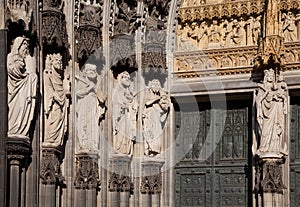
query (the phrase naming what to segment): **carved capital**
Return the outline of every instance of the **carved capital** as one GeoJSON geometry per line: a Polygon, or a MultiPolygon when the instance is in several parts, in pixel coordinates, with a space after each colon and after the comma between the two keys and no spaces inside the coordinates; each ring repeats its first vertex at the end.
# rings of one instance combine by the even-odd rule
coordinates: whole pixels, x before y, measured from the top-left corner
{"type": "Polygon", "coordinates": [[[98,156],[95,154],[87,154],[83,153],[81,154],[77,154],[76,156],[75,171],[75,179],[74,184],[76,189],[99,189],[100,185],[99,175],[98,168],[98,156]]]}
{"type": "Polygon", "coordinates": [[[6,143],[7,157],[9,161],[10,159],[11,164],[22,164],[22,163],[29,155],[31,151],[30,139],[28,137],[24,136],[20,136],[8,135],[8,138],[6,143]]]}
{"type": "Polygon", "coordinates": [[[59,149],[53,148],[48,148],[44,147],[42,151],[42,157],[41,166],[40,177],[42,181],[42,184],[46,185],[50,185],[59,184],[63,183],[64,179],[62,175],[61,168],[60,169],[61,161],[61,152],[59,149]]]}
{"type": "Polygon", "coordinates": [[[142,163],[142,178],[141,182],[140,191],[142,194],[160,194],[162,190],[162,179],[161,168],[163,164],[163,162],[161,161],[147,161],[142,163]]]}

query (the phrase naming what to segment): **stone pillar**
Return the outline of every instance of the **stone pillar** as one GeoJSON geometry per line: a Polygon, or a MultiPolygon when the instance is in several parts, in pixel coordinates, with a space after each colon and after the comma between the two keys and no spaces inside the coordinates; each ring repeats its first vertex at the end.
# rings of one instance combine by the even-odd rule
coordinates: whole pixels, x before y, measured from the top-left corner
{"type": "MultiPolygon", "coordinates": [[[[5,145],[6,141],[7,133],[7,125],[8,121],[7,112],[8,112],[7,105],[7,73],[6,68],[7,46],[7,30],[4,29],[4,16],[4,12],[1,12],[0,19],[0,25],[2,25],[0,28],[0,118],[1,116],[0,123],[0,170],[0,206],[6,206],[6,192],[8,192],[6,189],[7,183],[6,178],[7,166],[5,145]]],[[[5,2],[1,1],[0,6],[0,11],[4,11],[4,3],[5,2]]]]}
{"type": "Polygon", "coordinates": [[[7,190],[8,193],[9,191],[9,205],[7,206],[14,207],[20,207],[21,202],[21,195],[22,189],[21,182],[22,184],[21,175],[22,167],[26,161],[30,152],[31,147],[30,146],[30,140],[28,137],[14,136],[8,136],[7,142],[6,143],[7,151],[7,155],[9,166],[9,175],[10,179],[9,182],[9,186],[7,190]]]}
{"type": "Polygon", "coordinates": [[[42,151],[42,155],[41,168],[40,175],[42,186],[42,202],[44,205],[44,207],[55,207],[56,205],[57,196],[56,191],[57,187],[63,183],[64,179],[62,175],[60,166],[61,164],[61,157],[62,151],[60,148],[48,147],[43,147],[42,151]]]}
{"type": "Polygon", "coordinates": [[[97,153],[88,153],[83,152],[76,154],[75,177],[74,185],[75,189],[75,207],[86,207],[84,206],[93,207],[97,207],[97,191],[99,190],[100,184],[99,176],[98,161],[99,157],[97,153]]]}
{"type": "Polygon", "coordinates": [[[162,177],[161,168],[164,163],[164,161],[153,158],[153,159],[142,162],[142,175],[141,182],[140,191],[142,195],[142,202],[143,206],[150,207],[159,207],[160,205],[160,198],[162,190],[162,177]]]}
{"type": "Polygon", "coordinates": [[[133,185],[130,177],[131,173],[131,158],[130,156],[122,155],[114,155],[114,156],[110,158],[110,177],[108,182],[109,196],[110,200],[108,204],[108,206],[113,207],[129,207],[130,193],[133,189],[133,185]]]}
{"type": "Polygon", "coordinates": [[[283,171],[282,166],[286,160],[283,158],[258,158],[256,161],[256,181],[255,190],[256,194],[260,196],[259,203],[258,201],[257,206],[266,207],[276,207],[283,206],[283,191],[286,187],[283,182],[283,171]]]}

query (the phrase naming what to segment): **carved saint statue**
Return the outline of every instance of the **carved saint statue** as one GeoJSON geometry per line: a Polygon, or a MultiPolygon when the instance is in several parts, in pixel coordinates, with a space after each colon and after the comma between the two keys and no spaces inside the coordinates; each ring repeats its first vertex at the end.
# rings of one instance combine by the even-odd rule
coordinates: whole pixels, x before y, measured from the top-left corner
{"type": "Polygon", "coordinates": [[[34,115],[35,104],[36,100],[37,78],[35,71],[30,67],[33,67],[33,63],[30,64],[31,57],[29,56],[28,43],[28,39],[21,37],[17,37],[14,41],[10,52],[7,57],[8,84],[8,122],[8,136],[13,136],[28,137],[29,133],[30,126],[34,115]]]}
{"type": "Polygon", "coordinates": [[[64,139],[63,139],[67,129],[67,102],[66,91],[65,91],[61,75],[62,71],[62,56],[59,54],[54,54],[52,55],[47,55],[46,60],[46,68],[44,71],[44,99],[45,121],[45,134],[43,146],[47,146],[56,147],[61,146],[63,143],[64,139]]]}
{"type": "Polygon", "coordinates": [[[112,103],[113,105],[113,144],[114,150],[118,153],[129,155],[132,153],[133,146],[133,142],[135,142],[136,134],[136,124],[137,104],[132,92],[130,89],[131,84],[129,72],[125,71],[120,73],[117,78],[118,82],[113,91],[112,103]]]}
{"type": "Polygon", "coordinates": [[[295,41],[297,38],[297,33],[296,22],[295,24],[296,19],[293,14],[292,12],[288,12],[288,14],[283,13],[283,21],[284,19],[283,26],[283,34],[286,42],[287,41],[295,41]]]}
{"type": "Polygon", "coordinates": [[[277,82],[275,78],[275,73],[273,69],[269,69],[264,71],[264,77],[263,84],[259,87],[256,99],[257,119],[258,127],[259,145],[258,149],[256,153],[261,156],[265,156],[267,154],[272,154],[278,156],[286,154],[286,145],[284,142],[286,134],[285,127],[286,129],[286,117],[288,109],[287,101],[288,97],[287,85],[283,80],[283,76],[279,75],[277,82]]]}
{"type": "Polygon", "coordinates": [[[80,76],[76,76],[77,81],[76,90],[77,105],[76,108],[76,127],[80,150],[87,151],[96,151],[99,149],[100,131],[99,125],[100,123],[100,119],[104,116],[105,110],[105,98],[100,88],[100,78],[96,70],[96,65],[86,63],[80,76]]]}
{"type": "Polygon", "coordinates": [[[161,153],[161,151],[163,128],[168,114],[168,110],[170,105],[170,101],[169,97],[165,91],[161,87],[159,80],[155,79],[149,82],[149,86],[145,94],[145,98],[143,114],[143,135],[145,143],[145,150],[144,154],[148,156],[153,156],[161,153]]]}

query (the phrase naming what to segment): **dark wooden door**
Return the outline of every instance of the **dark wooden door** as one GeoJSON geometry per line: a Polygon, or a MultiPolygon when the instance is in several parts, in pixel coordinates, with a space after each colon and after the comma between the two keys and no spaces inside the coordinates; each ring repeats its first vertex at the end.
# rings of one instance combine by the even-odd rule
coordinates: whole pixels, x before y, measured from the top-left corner
{"type": "Polygon", "coordinates": [[[249,104],[233,104],[227,106],[227,109],[202,109],[199,111],[176,111],[176,131],[177,151],[176,156],[186,155],[182,158],[176,157],[177,160],[182,160],[175,166],[175,174],[176,206],[185,207],[245,207],[252,206],[252,190],[251,165],[251,146],[252,142],[251,135],[251,119],[249,115],[249,104]]]}

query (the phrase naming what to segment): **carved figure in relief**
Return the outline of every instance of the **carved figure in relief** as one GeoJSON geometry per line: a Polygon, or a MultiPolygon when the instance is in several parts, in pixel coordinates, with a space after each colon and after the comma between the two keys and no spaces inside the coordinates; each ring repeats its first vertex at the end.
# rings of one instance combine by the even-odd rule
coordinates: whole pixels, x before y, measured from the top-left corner
{"type": "Polygon", "coordinates": [[[283,13],[283,17],[284,23],[283,21],[283,26],[282,31],[283,29],[283,35],[285,39],[285,41],[295,41],[297,39],[297,35],[296,22],[295,24],[296,19],[293,14],[292,12],[288,12],[288,14],[283,13]]]}
{"type": "Polygon", "coordinates": [[[279,76],[277,82],[275,78],[275,73],[273,69],[269,69],[264,71],[264,79],[263,84],[260,85],[258,90],[256,99],[257,117],[259,141],[260,144],[256,153],[261,156],[263,156],[268,153],[276,154],[274,156],[279,156],[286,153],[286,145],[284,141],[286,133],[286,117],[288,110],[287,100],[288,98],[287,86],[283,79],[281,75],[279,76]]]}
{"type": "Polygon", "coordinates": [[[208,46],[208,26],[206,22],[204,20],[200,25],[200,27],[198,31],[198,42],[199,40],[198,44],[201,49],[206,49],[208,46]]]}
{"type": "Polygon", "coordinates": [[[124,72],[120,73],[117,78],[118,82],[113,91],[112,103],[113,109],[113,144],[114,150],[118,153],[129,155],[132,153],[133,148],[133,144],[136,138],[136,123],[137,107],[138,109],[137,103],[130,88],[131,86],[130,76],[128,72],[124,71],[124,72]]]}
{"type": "Polygon", "coordinates": [[[143,115],[143,135],[145,143],[145,155],[149,156],[153,156],[161,153],[161,149],[163,132],[163,127],[165,123],[168,113],[169,106],[170,104],[170,100],[167,94],[161,87],[160,80],[154,79],[151,81],[149,81],[148,89],[146,90],[145,97],[143,115]]]}
{"type": "Polygon", "coordinates": [[[80,150],[94,151],[99,149],[100,131],[99,126],[101,118],[105,115],[105,107],[104,105],[106,100],[100,87],[100,78],[98,74],[96,69],[96,65],[87,63],[85,64],[82,72],[80,76],[76,76],[77,81],[76,88],[76,98],[77,102],[76,111],[76,127],[80,150]]]}
{"type": "Polygon", "coordinates": [[[123,0],[122,0],[121,4],[117,7],[116,14],[114,32],[115,36],[117,34],[126,34],[130,35],[132,32],[134,28],[135,16],[135,14],[131,9],[127,3],[123,0]]]}
{"type": "Polygon", "coordinates": [[[237,19],[233,20],[233,24],[230,38],[231,40],[231,45],[241,45],[242,43],[243,33],[242,29],[243,29],[237,20],[235,20],[237,19]]]}
{"type": "Polygon", "coordinates": [[[231,38],[230,40],[230,34],[232,30],[232,24],[230,21],[229,23],[227,19],[223,20],[222,20],[221,26],[222,25],[221,35],[222,37],[221,41],[223,46],[225,47],[229,45],[230,45],[231,38]]]}
{"type": "Polygon", "coordinates": [[[17,37],[14,41],[10,52],[7,57],[8,86],[8,136],[15,136],[28,137],[29,133],[29,129],[34,115],[35,104],[36,100],[37,78],[35,71],[34,64],[31,59],[28,48],[29,44],[27,39],[23,37],[17,37]]]}
{"type": "Polygon", "coordinates": [[[213,20],[212,24],[209,29],[208,40],[208,46],[211,48],[217,48],[221,47],[221,33],[220,28],[217,21],[215,20],[213,20]]]}
{"type": "Polygon", "coordinates": [[[261,29],[261,23],[260,25],[261,17],[259,16],[254,19],[252,19],[252,22],[250,22],[251,27],[252,41],[251,43],[255,45],[259,44],[258,43],[259,38],[261,29]]]}
{"type": "Polygon", "coordinates": [[[63,82],[61,75],[62,71],[62,56],[59,54],[55,54],[51,55],[47,55],[46,60],[46,68],[44,71],[44,99],[45,121],[45,135],[43,145],[48,146],[56,147],[62,145],[64,140],[64,136],[67,129],[67,100],[65,88],[63,82]]]}

